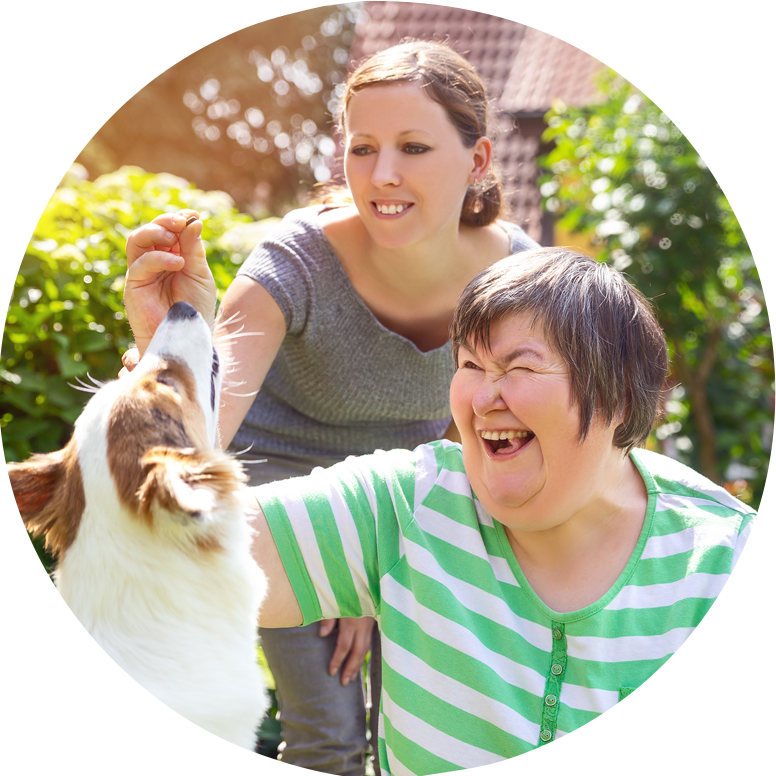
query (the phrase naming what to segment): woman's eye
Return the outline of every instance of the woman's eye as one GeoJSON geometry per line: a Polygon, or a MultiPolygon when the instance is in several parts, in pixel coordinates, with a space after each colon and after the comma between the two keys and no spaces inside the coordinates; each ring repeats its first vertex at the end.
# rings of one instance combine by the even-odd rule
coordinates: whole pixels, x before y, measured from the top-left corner
{"type": "Polygon", "coordinates": [[[479,369],[479,367],[474,363],[470,361],[466,360],[462,361],[459,367],[461,369],[479,369]]]}
{"type": "Polygon", "coordinates": [[[416,155],[424,153],[428,151],[428,147],[418,144],[408,144],[404,146],[404,152],[411,155],[416,155]]]}
{"type": "Polygon", "coordinates": [[[350,150],[351,155],[358,156],[365,156],[371,152],[371,148],[367,146],[356,146],[350,150]]]}

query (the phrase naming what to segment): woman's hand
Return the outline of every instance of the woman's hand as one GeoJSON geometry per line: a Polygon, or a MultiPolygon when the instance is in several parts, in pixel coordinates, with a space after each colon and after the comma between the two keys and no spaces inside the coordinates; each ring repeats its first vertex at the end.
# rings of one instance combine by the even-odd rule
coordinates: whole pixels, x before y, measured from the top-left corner
{"type": "Polygon", "coordinates": [[[161,215],[130,233],[126,249],[128,266],[125,284],[124,300],[128,318],[140,356],[144,353],[154,333],[172,305],[180,301],[187,302],[200,312],[208,323],[213,327],[216,296],[215,282],[207,264],[205,250],[201,238],[202,223],[196,210],[187,210],[161,215]]]}
{"type": "Polygon", "coordinates": [[[329,674],[334,677],[342,665],[341,679],[341,683],[344,687],[357,678],[372,643],[372,632],[376,621],[372,617],[346,618],[321,620],[319,634],[324,637],[331,633],[336,624],[338,628],[337,644],[329,666],[329,674]]]}

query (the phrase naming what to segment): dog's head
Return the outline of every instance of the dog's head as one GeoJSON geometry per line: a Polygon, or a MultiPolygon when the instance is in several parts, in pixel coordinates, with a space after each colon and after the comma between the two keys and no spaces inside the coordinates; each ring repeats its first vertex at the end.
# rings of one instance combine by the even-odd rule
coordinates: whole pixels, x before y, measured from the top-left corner
{"type": "Polygon", "coordinates": [[[29,532],[45,535],[47,548],[58,557],[74,542],[87,506],[102,513],[120,512],[146,524],[153,531],[170,533],[179,541],[192,542],[200,547],[218,546],[218,534],[209,523],[217,504],[230,504],[244,478],[241,468],[230,456],[214,451],[221,381],[219,361],[208,324],[189,304],[179,302],[171,308],[137,367],[126,377],[99,387],[75,425],[73,437],[64,449],[50,454],[39,454],[20,464],[9,464],[8,469],[16,501],[29,532]]]}

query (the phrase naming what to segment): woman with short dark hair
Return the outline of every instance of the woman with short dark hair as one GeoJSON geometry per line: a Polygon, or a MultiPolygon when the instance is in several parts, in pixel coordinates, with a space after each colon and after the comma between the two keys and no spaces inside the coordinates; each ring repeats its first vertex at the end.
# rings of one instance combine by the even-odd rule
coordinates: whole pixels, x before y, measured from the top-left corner
{"type": "Polygon", "coordinates": [[[381,766],[391,773],[436,773],[489,764],[532,750],[574,730],[610,708],[649,678],[680,646],[705,615],[733,569],[749,533],[753,511],[706,478],[673,460],[641,448],[657,413],[667,362],[664,337],[646,301],[615,269],[564,249],[541,249],[495,263],[467,287],[456,309],[451,330],[457,369],[451,385],[451,407],[463,443],[439,442],[352,459],[306,477],[252,489],[259,504],[255,556],[268,575],[273,594],[262,613],[265,625],[297,624],[337,614],[378,616],[382,639],[383,683],[379,748],[381,766]]]}

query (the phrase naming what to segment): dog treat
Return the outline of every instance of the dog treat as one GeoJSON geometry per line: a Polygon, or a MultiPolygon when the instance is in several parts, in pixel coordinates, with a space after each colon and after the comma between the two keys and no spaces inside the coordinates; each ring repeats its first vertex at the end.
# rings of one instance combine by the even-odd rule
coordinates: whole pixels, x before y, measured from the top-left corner
{"type": "Polygon", "coordinates": [[[187,219],[186,223],[186,227],[187,226],[198,220],[197,216],[191,216],[187,219]]]}

